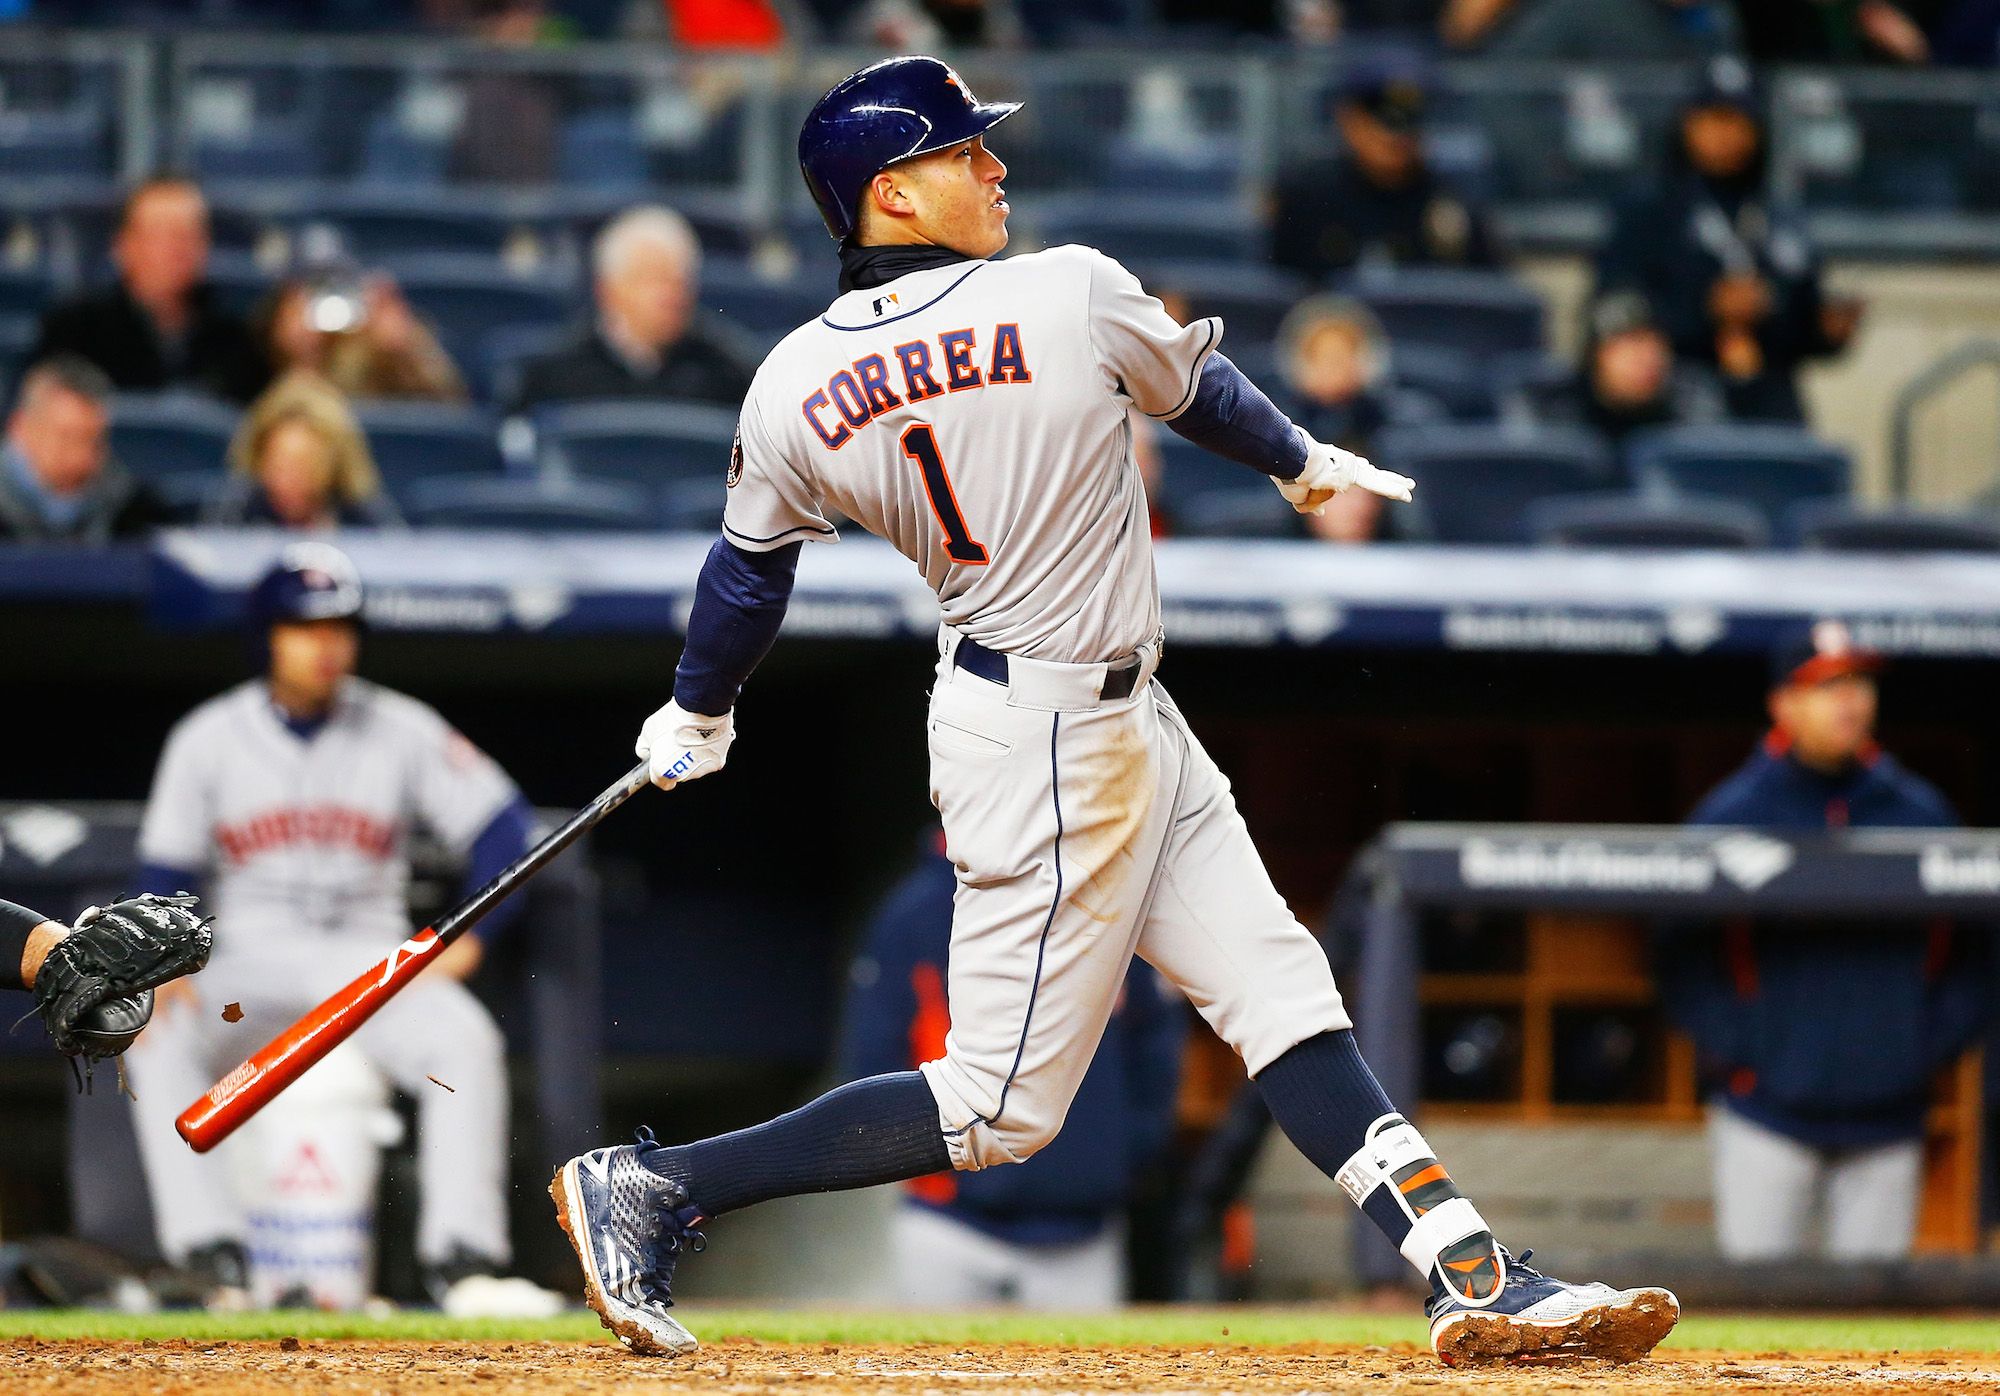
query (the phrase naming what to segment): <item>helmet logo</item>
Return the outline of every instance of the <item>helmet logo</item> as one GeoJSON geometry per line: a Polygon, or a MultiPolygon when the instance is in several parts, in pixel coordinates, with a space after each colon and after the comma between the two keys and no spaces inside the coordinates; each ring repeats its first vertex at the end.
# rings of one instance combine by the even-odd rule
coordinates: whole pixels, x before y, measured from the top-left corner
{"type": "Polygon", "coordinates": [[[944,65],[945,71],[945,80],[948,85],[956,88],[960,91],[968,106],[976,105],[976,100],[955,69],[948,65],[944,65]]]}

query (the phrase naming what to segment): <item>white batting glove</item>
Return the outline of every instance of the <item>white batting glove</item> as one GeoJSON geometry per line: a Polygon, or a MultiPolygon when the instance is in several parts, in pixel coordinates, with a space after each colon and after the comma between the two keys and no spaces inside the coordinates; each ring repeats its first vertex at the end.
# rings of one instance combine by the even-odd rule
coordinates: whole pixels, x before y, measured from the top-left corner
{"type": "Polygon", "coordinates": [[[1408,502],[1415,486],[1415,480],[1376,467],[1361,455],[1309,439],[1307,464],[1293,480],[1275,482],[1281,494],[1302,514],[1318,514],[1333,496],[1356,486],[1383,497],[1408,502]]]}
{"type": "Polygon", "coordinates": [[[734,738],[733,715],[709,716],[692,713],[671,701],[648,717],[634,746],[635,755],[648,761],[650,778],[663,791],[722,769],[734,738]]]}

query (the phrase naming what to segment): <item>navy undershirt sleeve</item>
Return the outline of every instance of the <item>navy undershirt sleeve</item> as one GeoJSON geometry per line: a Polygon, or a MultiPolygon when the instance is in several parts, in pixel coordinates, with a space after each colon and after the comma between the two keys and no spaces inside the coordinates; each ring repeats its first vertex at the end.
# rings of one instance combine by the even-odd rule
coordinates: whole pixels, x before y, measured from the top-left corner
{"type": "MultiPolygon", "coordinates": [[[[468,854],[463,893],[468,898],[526,852],[533,826],[533,813],[525,798],[517,793],[490,821],[475,839],[468,854]]],[[[471,933],[490,946],[520,914],[525,898],[518,893],[495,904],[473,928],[471,933]]]]}
{"type": "Polygon", "coordinates": [[[732,710],[746,680],[774,643],[792,593],[802,541],[764,552],[746,551],[721,538],[712,547],[699,576],[684,649],[676,673],[674,697],[686,711],[715,717],[732,710]]]}
{"type": "Polygon", "coordinates": [[[1216,352],[1207,357],[1191,405],[1167,423],[1179,435],[1216,454],[1282,480],[1295,479],[1307,464],[1306,435],[1223,354],[1216,352]]]}
{"type": "Polygon", "coordinates": [[[203,879],[199,872],[163,864],[145,863],[140,867],[139,892],[171,897],[183,893],[201,895],[203,879]]]}

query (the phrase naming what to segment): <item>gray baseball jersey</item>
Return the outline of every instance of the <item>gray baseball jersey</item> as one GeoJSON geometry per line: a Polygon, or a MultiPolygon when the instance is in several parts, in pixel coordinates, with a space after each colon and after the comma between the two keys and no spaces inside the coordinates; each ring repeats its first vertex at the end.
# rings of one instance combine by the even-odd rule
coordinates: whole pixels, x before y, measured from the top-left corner
{"type": "Polygon", "coordinates": [[[217,916],[217,958],[255,948],[266,957],[289,937],[321,942],[330,933],[388,945],[408,935],[406,837],[419,819],[450,847],[463,852],[516,793],[501,769],[429,706],[361,679],[348,679],[321,731],[303,741],[282,723],[261,680],[248,681],[199,706],[173,729],[159,764],[139,838],[144,862],[209,873],[208,903],[217,916]]]}
{"type": "Polygon", "coordinates": [[[1128,407],[1170,420],[1191,402],[1203,363],[1222,337],[1219,319],[1180,326],[1119,263],[1089,248],[1067,246],[996,262],[973,261],[912,273],[882,287],[851,291],[781,342],[761,366],[743,408],[724,519],[725,536],[743,549],[766,550],[800,539],[834,541],[837,514],[884,538],[916,563],[939,597],[946,624],[995,650],[1038,659],[1085,663],[1117,660],[1158,635],[1160,620],[1145,493],[1132,457],[1128,407]]]}

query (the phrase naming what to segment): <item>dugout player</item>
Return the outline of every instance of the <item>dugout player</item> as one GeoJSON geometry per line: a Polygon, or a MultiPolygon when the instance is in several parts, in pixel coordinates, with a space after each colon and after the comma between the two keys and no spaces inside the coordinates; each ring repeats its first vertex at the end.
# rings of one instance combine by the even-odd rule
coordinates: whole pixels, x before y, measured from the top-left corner
{"type": "MultiPolygon", "coordinates": [[[[529,838],[531,811],[504,771],[425,704],[354,676],[363,596],[351,561],[331,545],[314,542],[290,545],[248,598],[253,640],[266,653],[266,671],[194,709],[170,734],[155,777],[138,844],[148,885],[206,885],[218,915],[217,954],[203,982],[171,997],[132,1055],[136,1123],[162,1253],[222,1286],[242,1284],[244,1220],[223,1155],[197,1156],[175,1136],[174,1113],[273,1031],[323,999],[412,933],[406,906],[410,827],[419,822],[468,861],[467,884],[476,888],[522,854],[529,838]],[[240,1025],[221,1017],[230,1003],[241,1005],[240,1025]]],[[[505,1206],[508,1098],[503,1037],[464,982],[518,903],[503,903],[354,1035],[362,1053],[418,1102],[421,1203],[417,1248],[433,1298],[454,1316],[539,1316],[558,1310],[560,1297],[504,1272],[510,1258],[505,1206]]]]}
{"type": "MultiPolygon", "coordinates": [[[[1362,1061],[1324,953],[1274,890],[1221,774],[1158,683],[1162,628],[1144,496],[1132,458],[1128,410],[1134,406],[1208,449],[1264,473],[1304,513],[1351,487],[1407,499],[1413,483],[1303,434],[1216,349],[1219,320],[1180,325],[1111,258],[1076,245],[994,262],[1007,240],[1004,168],[983,137],[1018,106],[982,104],[942,61],[887,59],[841,81],[808,115],[798,143],[804,176],[840,249],[840,293],[822,316],[786,337],[761,366],[740,416],[722,532],[703,567],[670,702],[646,721],[636,747],[662,787],[720,771],[734,736],[732,711],[744,681],[778,634],[803,540],[833,541],[839,515],[889,540],[919,567],[943,606],[929,727],[930,782],[957,876],[945,1054],[920,1068],[856,1081],[766,1125],[674,1148],[653,1140],[596,1150],[564,1164],[550,1188],[584,1269],[587,1299],[625,1343],[640,1351],[684,1351],[695,1343],[668,1311],[673,1264],[706,1218],[771,1198],[1021,1162],[1056,1136],[1136,952],[1177,985],[1245,1062],[1289,1138],[1360,1206],[1430,1284],[1431,1342],[1447,1363],[1561,1351],[1624,1359],[1647,1353],[1678,1319],[1670,1292],[1568,1284],[1539,1274],[1505,1251],[1362,1061]]],[[[822,763],[862,771],[866,754],[836,747],[822,763]]]]}
{"type": "MultiPolygon", "coordinates": [[[[1003,1304],[1071,1311],[1113,1308],[1126,1296],[1125,1214],[1144,1175],[1158,1163],[1173,1133],[1181,1057],[1187,1038],[1186,1012],[1151,967],[1135,962],[1129,970],[1096,1054],[1078,1087],[1065,1129],[1024,1166],[971,1173],[951,1169],[909,1181],[889,1228],[895,1275],[904,1302],[930,1308],[1003,1304]]],[[[940,831],[932,830],[917,862],[878,907],[850,973],[839,1067],[845,1080],[911,1070],[942,1056],[952,1022],[946,992],[956,878],[940,831]]]]}
{"type": "MultiPolygon", "coordinates": [[[[1911,1253],[1921,1199],[1925,1124],[1933,1078],[1976,1039],[1989,1007],[1985,937],[1958,934],[1944,921],[1929,927],[1835,924],[1818,919],[1766,925],[1733,924],[1718,934],[1688,933],[1661,957],[1663,1000],[1678,1025],[1692,1036],[1713,1089],[1709,1114],[1718,1247],[1731,1260],[1772,1260],[1805,1255],[1818,1212],[1823,1251],[1836,1260],[1893,1260],[1911,1253]]],[[[1960,822],[1941,792],[1875,745],[1878,656],[1858,648],[1844,623],[1825,619],[1787,635],[1772,652],[1769,732],[1743,766],[1702,800],[1689,823],[1817,832],[1852,827],[1954,827],[1960,822]]]]}

